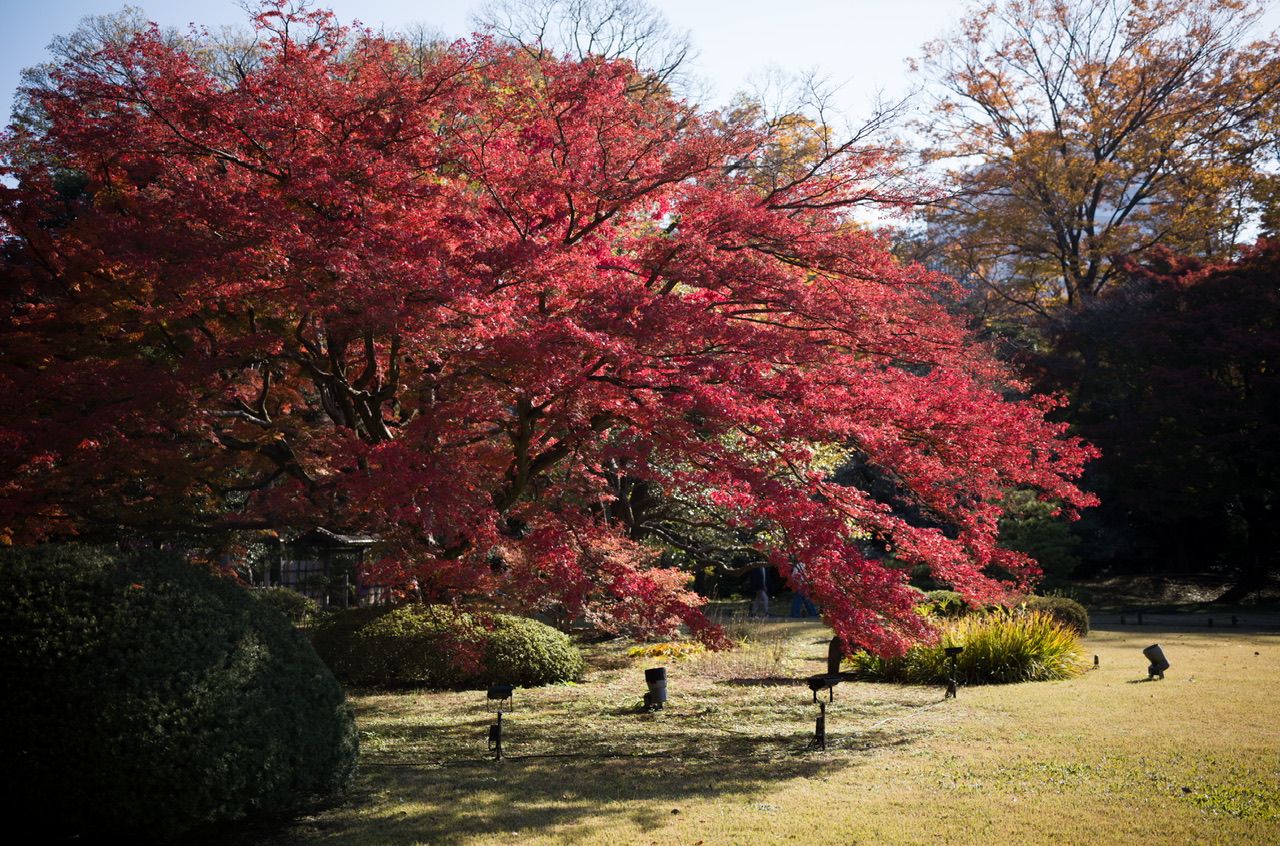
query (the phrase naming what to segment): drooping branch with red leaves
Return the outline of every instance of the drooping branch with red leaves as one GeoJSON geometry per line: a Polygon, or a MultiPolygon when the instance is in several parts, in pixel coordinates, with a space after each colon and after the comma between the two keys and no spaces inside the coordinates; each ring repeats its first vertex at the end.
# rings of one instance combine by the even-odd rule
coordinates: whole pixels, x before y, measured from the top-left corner
{"type": "Polygon", "coordinates": [[[846,146],[766,181],[754,177],[771,140],[758,124],[719,120],[651,89],[637,95],[634,68],[623,61],[542,59],[480,38],[443,47],[427,62],[404,62],[397,41],[344,30],[318,12],[300,20],[272,5],[257,21],[263,42],[257,67],[231,83],[152,30],[54,72],[50,88],[31,92],[45,118],[42,129],[6,136],[4,303],[0,324],[0,389],[11,401],[0,414],[0,528],[13,543],[102,531],[297,529],[319,525],[380,538],[379,577],[410,581],[425,598],[484,596],[531,610],[660,632],[681,621],[714,639],[682,574],[660,566],[659,551],[736,543],[749,560],[771,563],[814,598],[846,642],[890,652],[927,633],[905,579],[917,563],[974,597],[993,598],[1006,589],[993,572],[1028,580],[1035,565],[995,546],[1003,491],[1026,485],[1075,507],[1089,502],[1071,483],[1092,451],[1043,420],[1047,399],[1010,399],[1020,388],[941,306],[946,281],[893,260],[881,238],[851,219],[857,205],[910,201],[878,189],[879,155],[846,146]],[[859,454],[936,520],[922,528],[861,489],[834,484],[818,459],[834,450],[859,454]]]}

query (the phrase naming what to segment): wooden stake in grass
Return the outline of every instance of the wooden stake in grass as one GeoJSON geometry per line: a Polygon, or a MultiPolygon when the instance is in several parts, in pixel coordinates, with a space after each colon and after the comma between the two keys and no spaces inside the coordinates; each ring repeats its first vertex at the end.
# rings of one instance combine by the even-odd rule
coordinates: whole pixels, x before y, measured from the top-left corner
{"type": "Polygon", "coordinates": [[[955,698],[957,695],[956,666],[957,658],[964,650],[964,646],[953,646],[944,648],[945,655],[949,658],[950,664],[950,674],[946,693],[943,698],[955,698]]]}

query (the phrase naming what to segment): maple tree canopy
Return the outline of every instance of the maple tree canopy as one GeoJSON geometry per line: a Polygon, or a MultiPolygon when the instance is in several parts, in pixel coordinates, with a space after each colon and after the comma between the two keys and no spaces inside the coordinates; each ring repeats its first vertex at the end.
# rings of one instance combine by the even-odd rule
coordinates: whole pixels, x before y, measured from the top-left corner
{"type": "Polygon", "coordinates": [[[773,148],[762,123],[703,113],[636,79],[628,62],[539,58],[478,36],[408,62],[398,41],[336,27],[329,15],[268,4],[256,21],[262,46],[240,76],[212,72],[197,42],[164,39],[154,27],[57,68],[34,97],[43,120],[7,136],[3,218],[7,239],[0,344],[0,529],[12,544],[97,531],[300,529],[318,525],[380,539],[373,577],[399,580],[430,600],[481,596],[527,612],[546,610],[659,632],[683,621],[714,642],[683,571],[661,566],[658,545],[733,547],[739,564],[770,563],[813,599],[846,642],[891,652],[928,633],[905,577],[918,564],[972,597],[990,599],[1035,574],[1034,563],[995,545],[1003,491],[1022,485],[1074,507],[1088,502],[1072,483],[1092,451],[1043,419],[1050,400],[1020,399],[1008,373],[946,313],[943,279],[893,260],[882,238],[851,220],[856,205],[909,199],[875,191],[878,154],[835,145],[762,174],[755,163],[773,148]],[[857,455],[928,520],[909,520],[885,498],[833,482],[822,460],[833,452],[857,455]]]}

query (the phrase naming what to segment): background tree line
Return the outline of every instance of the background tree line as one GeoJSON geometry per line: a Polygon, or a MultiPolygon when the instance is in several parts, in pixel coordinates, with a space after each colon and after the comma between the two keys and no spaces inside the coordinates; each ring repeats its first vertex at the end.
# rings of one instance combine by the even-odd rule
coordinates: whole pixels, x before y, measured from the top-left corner
{"type": "Polygon", "coordinates": [[[1236,0],[1109,0],[1095,3],[1012,0],[973,7],[954,32],[930,43],[917,69],[928,79],[929,105],[917,127],[928,143],[922,159],[944,172],[943,196],[923,212],[923,227],[900,244],[899,251],[946,269],[965,285],[961,305],[974,325],[1041,388],[1063,393],[1069,402],[1055,414],[1103,450],[1085,481],[1103,503],[1077,527],[1087,573],[1107,564],[1161,571],[1217,570],[1241,576],[1231,597],[1246,594],[1274,567],[1278,470],[1273,455],[1279,405],[1274,384],[1277,304],[1276,246],[1251,241],[1276,235],[1276,130],[1280,60],[1276,36],[1258,31],[1264,5],[1236,0]]]}

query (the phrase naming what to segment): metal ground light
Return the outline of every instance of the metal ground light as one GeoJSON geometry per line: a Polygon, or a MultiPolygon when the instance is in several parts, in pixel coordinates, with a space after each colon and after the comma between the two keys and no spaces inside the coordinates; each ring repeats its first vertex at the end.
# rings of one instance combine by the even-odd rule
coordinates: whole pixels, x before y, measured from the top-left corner
{"type": "Polygon", "coordinates": [[[513,685],[493,685],[488,688],[487,695],[487,700],[494,700],[498,701],[497,722],[489,726],[488,742],[490,751],[494,753],[495,760],[501,760],[503,756],[502,741],[502,732],[503,704],[510,702],[514,689],[513,685]]]}
{"type": "Polygon", "coordinates": [[[1169,669],[1171,665],[1165,656],[1159,644],[1154,644],[1142,650],[1144,655],[1150,663],[1148,669],[1148,680],[1157,677],[1162,680],[1164,679],[1164,672],[1169,669]]]}
{"type": "Polygon", "coordinates": [[[826,750],[826,702],[821,702],[818,698],[818,693],[823,690],[828,691],[829,701],[834,702],[834,687],[844,679],[841,675],[813,675],[806,680],[808,686],[812,693],[814,703],[819,705],[820,712],[816,720],[814,737],[810,742],[808,748],[812,750],[826,750]]]}
{"type": "Polygon", "coordinates": [[[666,673],[665,667],[659,667],[645,670],[645,678],[648,689],[644,697],[644,701],[646,710],[663,710],[663,705],[668,699],[666,673]]]}

